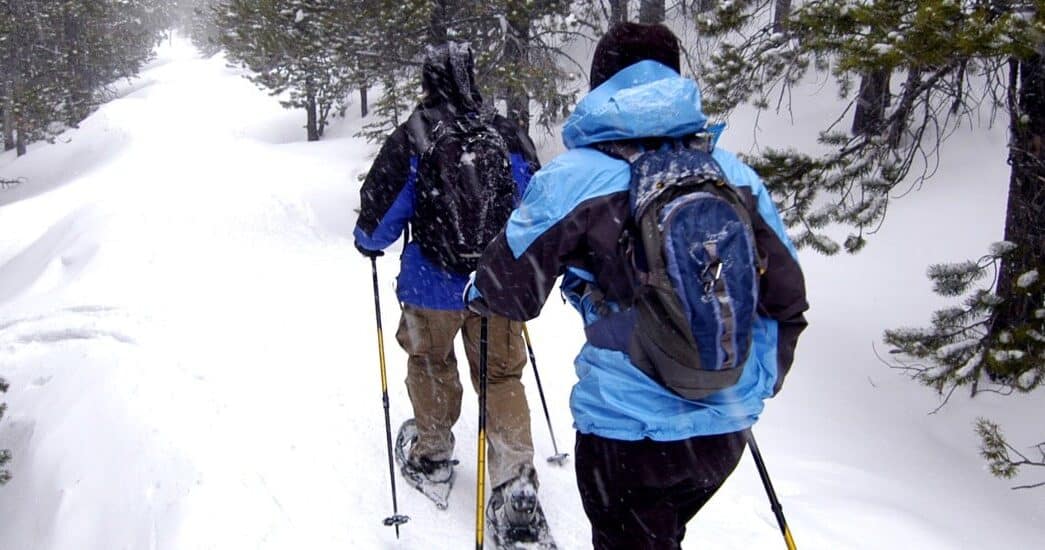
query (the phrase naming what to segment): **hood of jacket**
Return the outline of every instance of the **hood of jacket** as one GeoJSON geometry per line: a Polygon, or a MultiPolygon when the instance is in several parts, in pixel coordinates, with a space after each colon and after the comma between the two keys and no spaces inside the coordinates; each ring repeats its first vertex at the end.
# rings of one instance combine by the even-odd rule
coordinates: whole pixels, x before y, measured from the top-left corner
{"type": "Polygon", "coordinates": [[[607,141],[655,137],[679,137],[697,132],[705,128],[707,117],[702,113],[700,91],[695,81],[682,77],[672,69],[656,61],[646,60],[627,67],[593,90],[579,103],[564,125],[563,142],[570,149],[607,141]]]}
{"type": "Polygon", "coordinates": [[[468,45],[454,42],[449,42],[435,46],[429,46],[426,50],[422,70],[422,86],[424,94],[423,105],[430,108],[446,104],[459,113],[478,112],[482,107],[482,99],[475,81],[473,53],[468,45]]]}

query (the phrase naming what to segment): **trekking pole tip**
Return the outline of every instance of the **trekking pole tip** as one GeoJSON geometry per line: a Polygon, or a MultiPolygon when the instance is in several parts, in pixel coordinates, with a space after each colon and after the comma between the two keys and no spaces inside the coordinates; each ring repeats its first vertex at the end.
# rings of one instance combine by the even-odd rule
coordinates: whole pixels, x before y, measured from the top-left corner
{"type": "Polygon", "coordinates": [[[399,526],[407,522],[411,519],[405,515],[397,514],[392,516],[391,516],[384,519],[383,522],[385,526],[395,526],[398,537],[399,526]]]}
{"type": "Polygon", "coordinates": [[[567,453],[560,453],[555,455],[554,455],[547,458],[547,462],[561,466],[565,465],[568,460],[569,454],[567,453]]]}

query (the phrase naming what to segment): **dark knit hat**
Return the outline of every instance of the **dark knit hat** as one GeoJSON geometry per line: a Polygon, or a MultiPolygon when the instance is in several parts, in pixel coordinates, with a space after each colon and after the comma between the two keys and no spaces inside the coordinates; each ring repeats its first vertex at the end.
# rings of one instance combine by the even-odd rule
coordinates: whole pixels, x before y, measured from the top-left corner
{"type": "Polygon", "coordinates": [[[610,78],[619,71],[642,60],[654,60],[680,72],[680,48],[678,39],[668,28],[660,24],[645,24],[625,22],[617,24],[610,28],[597,44],[590,72],[590,88],[594,89],[610,78]]]}

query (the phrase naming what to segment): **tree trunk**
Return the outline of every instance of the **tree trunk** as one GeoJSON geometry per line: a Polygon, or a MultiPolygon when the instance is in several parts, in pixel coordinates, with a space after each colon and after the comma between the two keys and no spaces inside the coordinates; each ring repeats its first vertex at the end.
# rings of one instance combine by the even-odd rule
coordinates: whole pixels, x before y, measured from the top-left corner
{"type": "MultiPolygon", "coordinates": [[[[14,96],[15,88],[15,80],[18,76],[15,69],[18,65],[14,59],[17,44],[9,38],[10,43],[0,48],[0,99],[3,103],[2,110],[2,130],[3,152],[15,148],[14,96]]],[[[17,32],[13,37],[17,40],[17,32]]]]}
{"type": "Polygon", "coordinates": [[[79,43],[80,39],[82,20],[78,20],[74,13],[70,12],[70,7],[67,3],[63,9],[63,24],[65,49],[66,73],[68,94],[66,110],[66,121],[68,125],[74,127],[85,118],[89,110],[90,91],[87,84],[85,76],[87,69],[79,43]]]}
{"type": "Polygon", "coordinates": [[[896,110],[890,115],[890,119],[895,119],[888,129],[888,134],[886,138],[888,146],[893,149],[898,149],[907,129],[916,98],[922,85],[923,74],[921,70],[916,68],[910,68],[897,98],[896,110]]]}
{"type": "Polygon", "coordinates": [[[784,32],[787,28],[787,19],[790,14],[792,2],[792,0],[774,0],[773,30],[775,32],[784,32]]]}
{"type": "Polygon", "coordinates": [[[20,157],[26,154],[27,150],[27,138],[28,134],[26,125],[21,117],[15,116],[15,123],[17,128],[16,145],[16,155],[20,157]]]}
{"type": "Polygon", "coordinates": [[[389,91],[385,93],[392,99],[392,117],[393,127],[397,127],[402,123],[401,118],[398,91],[398,81],[393,77],[386,78],[384,86],[389,91]]]}
{"type": "MultiPolygon", "coordinates": [[[[505,46],[505,57],[509,67],[525,67],[529,45],[530,14],[524,7],[520,6],[509,12],[515,14],[508,19],[508,34],[505,46]]],[[[529,108],[529,95],[521,81],[515,80],[516,84],[506,91],[507,118],[517,124],[524,132],[528,132],[530,115],[529,108]]]]}
{"type": "MultiPolygon", "coordinates": [[[[1040,275],[1045,275],[1041,270],[1045,267],[1045,194],[1045,57],[1037,54],[1019,61],[1018,68],[1013,65],[1010,86],[1014,85],[1018,75],[1018,89],[1010,89],[1011,143],[1009,154],[1011,169],[1004,238],[1018,246],[1017,250],[1002,262],[997,292],[1005,300],[997,309],[992,327],[993,337],[1001,331],[1009,331],[1032,320],[1034,311],[1042,307],[1041,297],[1015,291],[1015,280],[1023,274],[1037,268],[1040,275]]],[[[1004,377],[1007,373],[994,373],[1004,377]]]]}
{"type": "Polygon", "coordinates": [[[884,70],[879,70],[862,76],[851,132],[855,135],[877,135],[882,131],[886,111],[891,97],[890,92],[890,82],[891,74],[884,70]]]}
{"type": "Polygon", "coordinates": [[[369,114],[368,97],[368,87],[364,84],[360,86],[359,92],[360,96],[361,112],[361,117],[365,117],[369,114]]]}
{"type": "Polygon", "coordinates": [[[13,106],[13,102],[9,92],[11,88],[7,87],[4,94],[3,116],[2,120],[4,151],[12,150],[15,147],[13,106]]]}
{"type": "Polygon", "coordinates": [[[648,24],[659,23],[663,23],[665,16],[665,0],[642,0],[640,4],[639,17],[639,22],[648,24]]]}
{"type": "Polygon", "coordinates": [[[609,22],[611,26],[618,23],[627,22],[628,20],[628,4],[627,0],[609,0],[610,10],[610,20],[609,22]]]}
{"type": "Polygon", "coordinates": [[[447,41],[450,15],[450,0],[436,0],[432,2],[432,10],[429,23],[429,44],[439,44],[447,41]]]}
{"type": "Polygon", "coordinates": [[[310,84],[306,84],[306,88],[307,134],[309,143],[320,139],[320,133],[318,125],[318,108],[314,89],[310,84]]]}

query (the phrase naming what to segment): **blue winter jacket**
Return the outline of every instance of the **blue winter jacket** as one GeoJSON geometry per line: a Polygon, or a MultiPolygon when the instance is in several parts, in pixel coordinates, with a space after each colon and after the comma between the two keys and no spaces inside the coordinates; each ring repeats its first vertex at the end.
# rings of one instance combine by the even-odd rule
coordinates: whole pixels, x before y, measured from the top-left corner
{"type": "MultiPolygon", "coordinates": [[[[612,306],[630,297],[633,287],[617,243],[629,214],[627,197],[630,178],[629,164],[589,147],[600,142],[655,137],[680,137],[703,131],[720,132],[721,128],[707,129],[697,84],[655,61],[642,61],[623,70],[589,93],[579,104],[564,126],[563,137],[567,150],[534,175],[518,209],[514,211],[502,235],[490,245],[476,273],[473,298],[479,296],[492,312],[523,321],[537,316],[558,276],[562,275],[561,292],[578,309],[586,326],[599,318],[594,297],[612,306]]],[[[673,441],[698,436],[733,432],[752,426],[763,409],[763,400],[774,394],[791,363],[798,335],[806,325],[803,313],[807,308],[803,280],[795,252],[768,192],[755,172],[729,152],[716,147],[712,153],[733,185],[739,187],[749,204],[760,251],[768,256],[768,270],[760,280],[760,302],[752,350],[738,384],[698,401],[687,400],[662,386],[630,362],[627,353],[585,344],[574,362],[578,379],[571,396],[571,408],[578,431],[615,439],[673,441]]]]}

